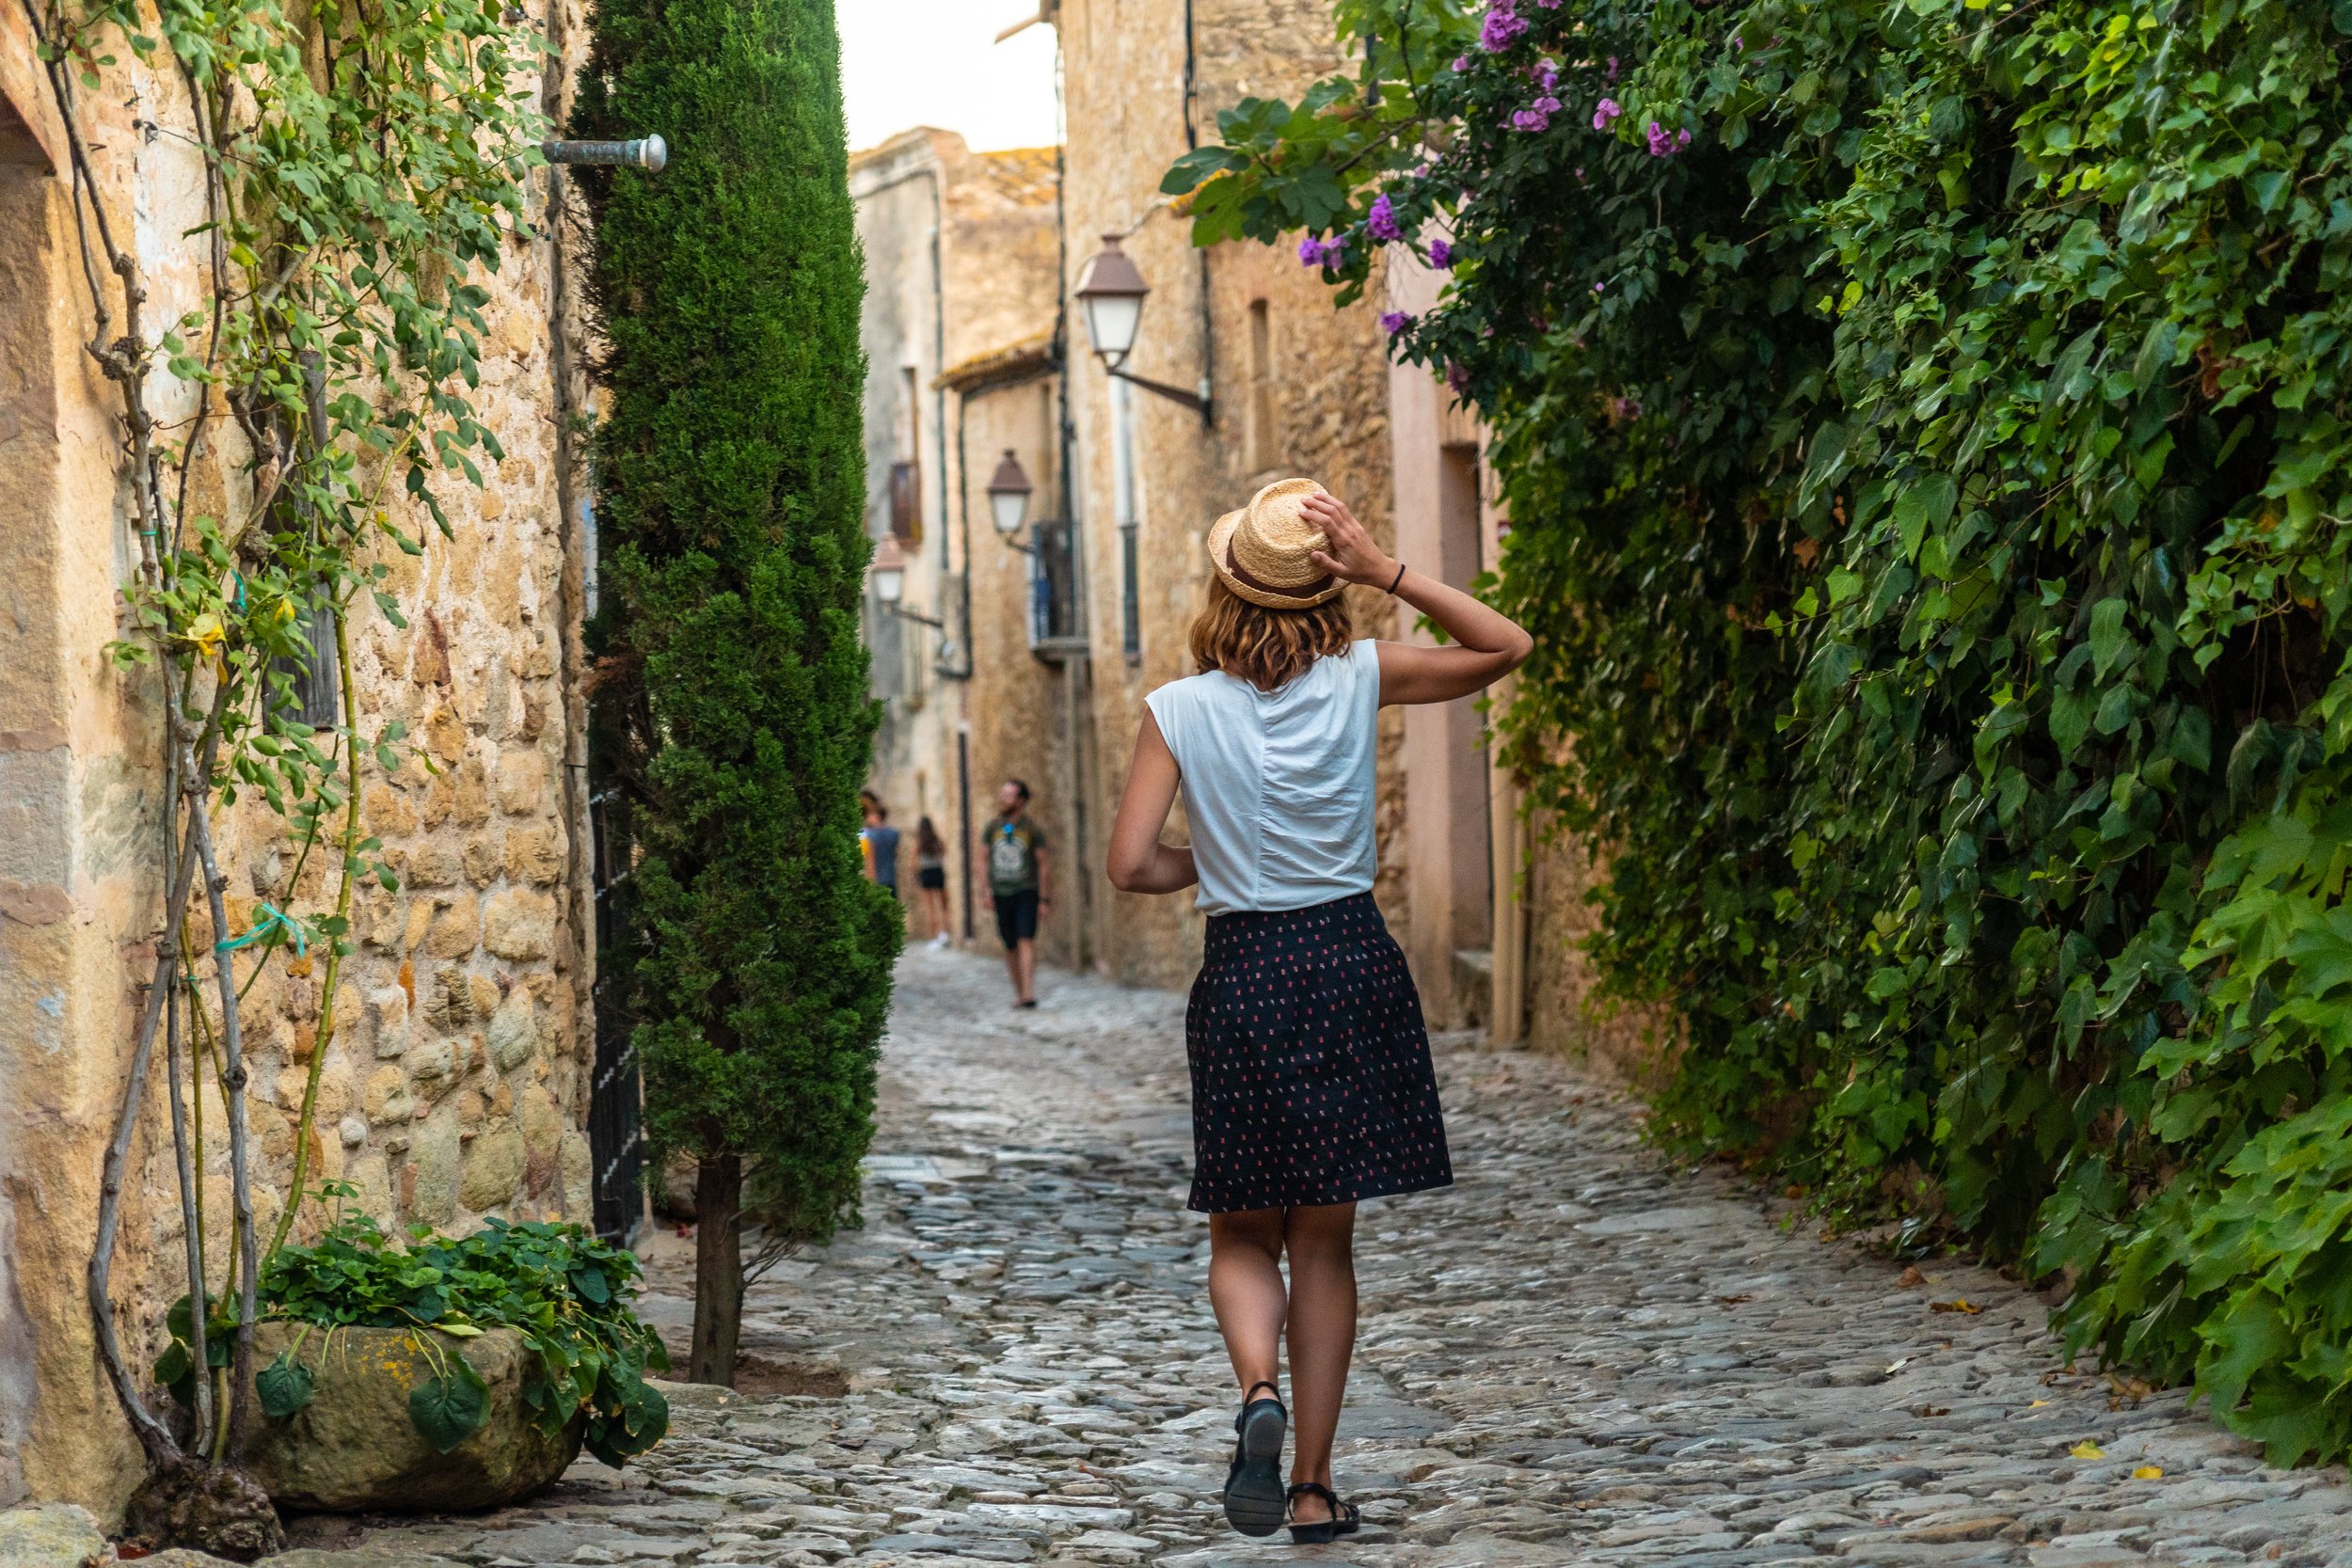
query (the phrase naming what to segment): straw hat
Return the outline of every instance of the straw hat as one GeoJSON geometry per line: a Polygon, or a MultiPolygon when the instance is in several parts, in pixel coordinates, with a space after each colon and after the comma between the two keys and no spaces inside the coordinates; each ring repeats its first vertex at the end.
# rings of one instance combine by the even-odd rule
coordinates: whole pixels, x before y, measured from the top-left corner
{"type": "Polygon", "coordinates": [[[1319,605],[1339,594],[1346,584],[1316,565],[1310,553],[1329,548],[1324,531],[1305,518],[1300,506],[1307,496],[1327,493],[1322,485],[1311,479],[1294,478],[1274,482],[1257,492],[1246,507],[1222,515],[1208,532],[1207,548],[1214,568],[1230,591],[1252,603],[1274,610],[1300,610],[1319,605]]]}

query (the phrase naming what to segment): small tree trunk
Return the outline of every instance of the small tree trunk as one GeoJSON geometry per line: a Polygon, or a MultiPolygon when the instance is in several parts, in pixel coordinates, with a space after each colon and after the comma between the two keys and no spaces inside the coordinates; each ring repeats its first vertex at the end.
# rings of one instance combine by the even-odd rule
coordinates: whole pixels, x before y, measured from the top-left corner
{"type": "Polygon", "coordinates": [[[695,1307],[689,1379],[696,1383],[731,1386],[735,1371],[744,1291],[740,1252],[741,1160],[737,1154],[704,1156],[697,1166],[697,1242],[695,1307]]]}

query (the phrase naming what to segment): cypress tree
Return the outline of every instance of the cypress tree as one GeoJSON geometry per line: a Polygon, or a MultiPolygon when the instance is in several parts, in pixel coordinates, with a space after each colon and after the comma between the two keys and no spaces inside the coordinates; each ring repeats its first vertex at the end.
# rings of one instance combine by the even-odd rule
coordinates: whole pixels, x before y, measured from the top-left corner
{"type": "Polygon", "coordinates": [[[731,1382],[742,1298],[741,1219],[747,1204],[778,1241],[821,1240],[855,1214],[860,1163],[871,1137],[877,1047],[903,926],[894,899],[861,876],[858,799],[876,718],[859,629],[866,538],[858,324],[863,280],[849,189],[833,0],[600,0],[574,134],[603,138],[661,132],[673,150],[664,172],[599,171],[583,181],[596,224],[592,283],[608,336],[606,418],[596,438],[602,596],[591,643],[597,659],[599,748],[636,841],[624,927],[605,954],[645,1073],[645,1130],[654,1165],[680,1151],[696,1160],[699,1230],[691,1378],[731,1382]]]}

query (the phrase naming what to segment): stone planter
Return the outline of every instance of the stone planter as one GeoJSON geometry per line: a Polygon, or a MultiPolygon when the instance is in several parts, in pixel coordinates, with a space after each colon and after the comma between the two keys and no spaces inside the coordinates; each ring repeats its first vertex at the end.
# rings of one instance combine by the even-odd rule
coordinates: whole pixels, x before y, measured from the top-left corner
{"type": "MultiPolygon", "coordinates": [[[[411,1390],[436,1375],[421,1330],[346,1328],[332,1333],[311,1326],[295,1358],[316,1374],[311,1402],[284,1419],[271,1419],[254,1404],[246,1468],[282,1509],[312,1511],[468,1511],[509,1503],[542,1488],[558,1479],[580,1451],[584,1418],[552,1438],[536,1427],[521,1394],[532,1358],[515,1331],[496,1329],[467,1339],[433,1335],[438,1354],[462,1356],[489,1385],[490,1413],[486,1424],[448,1454],[437,1453],[416,1429],[407,1411],[411,1390]]],[[[301,1325],[272,1322],[256,1325],[253,1365],[257,1373],[294,1342],[301,1325]]]]}

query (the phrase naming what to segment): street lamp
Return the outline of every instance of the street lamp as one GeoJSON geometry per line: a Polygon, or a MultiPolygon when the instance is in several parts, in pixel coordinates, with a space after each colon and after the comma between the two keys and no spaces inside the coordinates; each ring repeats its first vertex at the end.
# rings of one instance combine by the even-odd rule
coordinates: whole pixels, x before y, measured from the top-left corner
{"type": "Polygon", "coordinates": [[[1032,546],[1021,543],[1017,537],[1024,521],[1033,487],[1012,449],[1007,449],[986,489],[994,528],[1009,546],[1024,552],[1031,552],[1032,546]]]}
{"type": "Polygon", "coordinates": [[[878,543],[869,569],[876,598],[889,613],[938,628],[944,628],[944,622],[905,607],[902,602],[907,562],[906,557],[895,534],[884,534],[878,543]]]}
{"type": "Polygon", "coordinates": [[[1104,234],[1104,247],[1087,261],[1074,293],[1082,308],[1090,342],[1107,373],[1194,409],[1207,421],[1212,411],[1204,379],[1201,391],[1189,391],[1136,375],[1121,368],[1135,343],[1143,303],[1150,291],[1138,270],[1122,250],[1119,234],[1104,234]]]}

